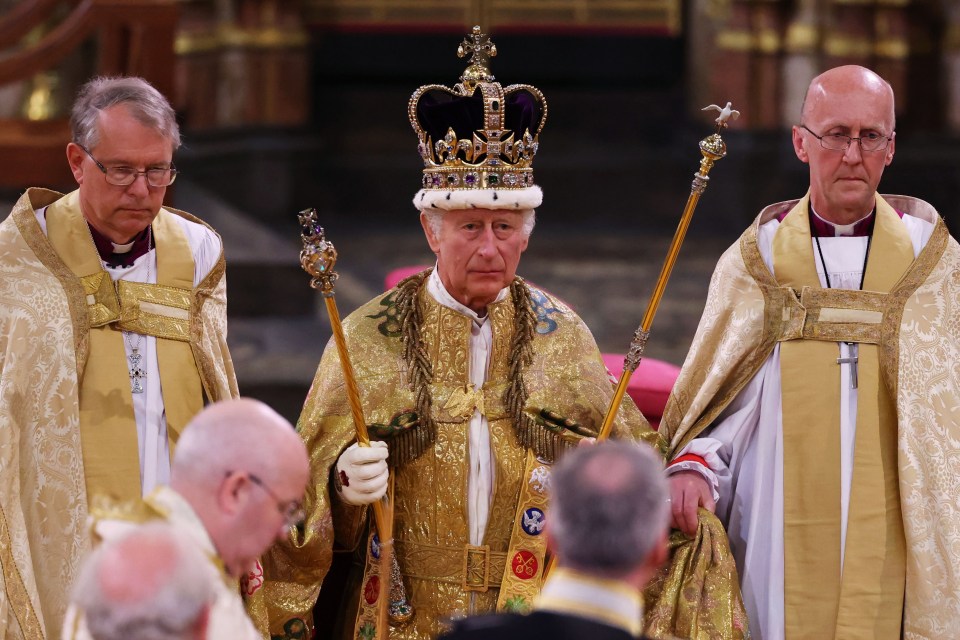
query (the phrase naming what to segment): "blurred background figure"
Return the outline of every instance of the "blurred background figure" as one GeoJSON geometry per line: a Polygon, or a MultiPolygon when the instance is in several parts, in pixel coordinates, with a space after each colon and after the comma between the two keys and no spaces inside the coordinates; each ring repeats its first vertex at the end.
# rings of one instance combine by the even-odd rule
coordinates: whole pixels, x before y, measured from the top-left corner
{"type": "MultiPolygon", "coordinates": [[[[206,561],[202,553],[169,524],[157,522],[135,529],[116,540],[106,542],[87,559],[73,588],[71,601],[84,615],[87,627],[93,640],[200,640],[205,637],[209,613],[216,594],[212,576],[204,568],[206,561]]],[[[74,637],[65,629],[64,638],[74,637]]]]}
{"type": "MultiPolygon", "coordinates": [[[[91,510],[94,542],[116,540],[146,522],[163,521],[182,533],[201,554],[203,570],[215,586],[215,596],[206,630],[206,639],[260,640],[244,609],[240,593],[253,594],[263,582],[257,558],[303,519],[301,502],[310,470],[304,444],[291,425],[263,402],[242,398],[211,404],[193,419],[179,439],[173,462],[170,486],[161,486],[140,502],[120,503],[100,499],[91,510]]],[[[64,629],[68,639],[84,640],[89,637],[71,606],[64,629]]]]}
{"type": "Polygon", "coordinates": [[[469,640],[491,638],[534,640],[615,639],[642,638],[643,605],[641,591],[667,557],[669,502],[661,461],[649,447],[624,442],[606,441],[593,446],[582,446],[563,458],[550,477],[551,500],[545,528],[549,547],[559,560],[529,615],[505,614],[467,618],[455,624],[453,631],[441,637],[447,640],[469,640]]]}

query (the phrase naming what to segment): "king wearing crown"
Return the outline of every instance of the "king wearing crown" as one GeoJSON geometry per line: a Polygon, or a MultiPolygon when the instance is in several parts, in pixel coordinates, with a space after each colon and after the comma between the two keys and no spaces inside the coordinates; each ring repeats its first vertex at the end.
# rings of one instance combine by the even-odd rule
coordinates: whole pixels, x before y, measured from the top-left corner
{"type": "MultiPolygon", "coordinates": [[[[357,447],[340,356],[335,348],[326,348],[297,427],[311,452],[313,479],[306,494],[307,521],[265,559],[265,584],[251,599],[251,613],[274,638],[310,637],[314,607],[335,549],[352,550],[354,561],[338,620],[318,620],[342,638],[433,638],[451,618],[499,610],[527,610],[534,606],[544,575],[546,546],[542,523],[551,519],[547,500],[551,464],[568,448],[597,432],[614,391],[594,339],[584,323],[562,301],[522,280],[515,272],[532,232],[543,192],[534,182],[533,162],[548,109],[541,91],[526,85],[501,86],[489,71],[489,60],[497,51],[477,26],[459,48],[471,62],[454,88],[430,84],[415,91],[407,108],[423,163],[422,185],[413,200],[436,266],[406,279],[348,316],[342,324],[373,446],[357,447]],[[387,492],[389,476],[393,485],[394,570],[380,568],[382,545],[370,525],[367,507],[387,492]],[[390,603],[389,623],[377,613],[385,597],[390,603]]],[[[619,412],[613,436],[656,443],[658,437],[628,397],[619,412]]]]}

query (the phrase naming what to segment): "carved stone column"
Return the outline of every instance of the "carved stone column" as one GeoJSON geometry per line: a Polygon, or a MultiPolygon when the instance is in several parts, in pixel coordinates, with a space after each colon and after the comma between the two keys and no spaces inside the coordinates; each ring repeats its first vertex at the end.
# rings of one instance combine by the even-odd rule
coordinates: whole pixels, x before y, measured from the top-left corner
{"type": "Polygon", "coordinates": [[[946,124],[952,132],[960,132],[960,4],[949,0],[943,0],[943,11],[946,18],[946,28],[943,43],[943,71],[941,78],[945,85],[946,107],[946,124]]]}
{"type": "Polygon", "coordinates": [[[823,70],[841,65],[854,64],[870,67],[872,62],[874,47],[874,0],[831,0],[828,5],[828,17],[825,27],[823,46],[823,70]]]}
{"type": "MultiPolygon", "coordinates": [[[[875,8],[874,23],[874,64],[872,68],[889,82],[893,88],[896,98],[897,113],[902,114],[914,112],[913,104],[918,96],[914,94],[908,82],[911,58],[910,25],[908,10],[911,0],[878,0],[875,8]]],[[[936,81],[928,77],[924,84],[929,84],[936,81]]],[[[919,92],[924,90],[920,87],[915,87],[919,92]]],[[[919,114],[912,113],[914,120],[919,114]]]]}
{"type": "Polygon", "coordinates": [[[781,123],[785,128],[799,123],[801,106],[809,83],[820,71],[820,52],[822,41],[822,10],[823,0],[799,0],[796,9],[789,22],[784,41],[784,52],[782,68],[782,88],[780,110],[781,123]]]}
{"type": "Polygon", "coordinates": [[[257,125],[301,125],[307,121],[309,113],[309,38],[302,21],[300,3],[277,0],[211,0],[204,3],[193,3],[192,11],[186,12],[177,40],[178,74],[177,108],[183,112],[187,125],[195,129],[257,125]]]}
{"type": "Polygon", "coordinates": [[[756,3],[752,8],[751,27],[754,34],[754,52],[751,71],[753,87],[753,100],[751,106],[757,110],[753,122],[756,127],[769,129],[776,128],[780,123],[780,106],[783,95],[780,69],[782,63],[784,22],[779,2],[767,0],[756,3]]]}
{"type": "Polygon", "coordinates": [[[780,66],[781,62],[783,23],[780,3],[770,0],[732,0],[716,27],[713,55],[701,61],[711,69],[712,95],[721,96],[739,106],[743,115],[730,125],[734,128],[772,128],[779,125],[779,109],[781,90],[780,66]]]}

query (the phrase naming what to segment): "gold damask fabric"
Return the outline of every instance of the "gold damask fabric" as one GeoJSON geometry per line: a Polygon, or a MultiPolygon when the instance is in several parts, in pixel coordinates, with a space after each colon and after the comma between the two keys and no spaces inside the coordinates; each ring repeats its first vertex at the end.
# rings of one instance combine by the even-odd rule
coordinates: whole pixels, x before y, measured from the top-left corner
{"type": "MultiPolygon", "coordinates": [[[[0,593],[0,638],[57,638],[67,605],[67,593],[88,543],[84,526],[88,510],[80,435],[78,387],[88,355],[89,316],[84,285],[58,258],[35,218],[35,209],[50,205],[63,195],[43,189],[30,189],[19,199],[9,217],[0,225],[0,565],[4,574],[0,593]]],[[[208,398],[213,400],[238,395],[226,341],[224,264],[223,257],[193,294],[197,302],[190,314],[191,340],[208,398]]],[[[181,214],[197,223],[197,218],[181,214]]]]}
{"type": "MultiPolygon", "coordinates": [[[[466,591],[457,571],[431,571],[432,556],[456,557],[461,564],[469,537],[467,526],[468,426],[471,413],[463,408],[468,383],[470,318],[437,303],[423,286],[418,294],[423,336],[433,373],[430,389],[437,438],[422,454],[394,470],[397,549],[404,558],[426,557],[423,566],[401,566],[408,598],[416,610],[414,621],[402,630],[391,629],[390,638],[428,638],[438,633],[443,615],[493,611],[500,588],[492,586],[486,591],[466,591]]],[[[294,638],[294,632],[312,626],[311,611],[331,561],[335,534],[338,543],[351,549],[360,539],[361,510],[331,503],[330,471],[338,456],[355,439],[337,351],[331,342],[326,348],[298,426],[311,454],[313,480],[306,491],[307,522],[294,539],[276,546],[265,560],[265,584],[248,602],[252,618],[275,638],[294,638]]],[[[568,307],[550,295],[530,287],[530,294],[537,320],[532,362],[523,373],[529,395],[524,410],[544,429],[560,429],[558,417],[598,429],[614,391],[590,331],[568,307]]],[[[343,322],[365,416],[375,434],[388,441],[394,434],[419,427],[395,310],[396,288],[365,304],[343,322]]],[[[493,343],[487,382],[480,391],[483,410],[489,421],[491,445],[496,461],[495,486],[484,541],[501,570],[514,525],[526,457],[503,399],[507,384],[515,311],[510,296],[490,307],[493,343]]],[[[657,435],[628,398],[619,411],[615,437],[638,439],[657,446],[657,435]]],[[[355,574],[348,593],[351,604],[344,612],[346,637],[351,637],[361,578],[355,574]]]]}
{"type": "Polygon", "coordinates": [[[906,226],[883,199],[877,201],[871,244],[874,260],[867,262],[862,291],[835,291],[837,307],[812,302],[809,291],[823,291],[816,271],[807,196],[781,221],[771,246],[775,280],[799,292],[806,309],[803,335],[816,338],[782,341],[780,348],[783,480],[784,627],[787,638],[900,638],[905,578],[905,547],[897,481],[896,448],[897,419],[892,398],[880,380],[877,344],[858,345],[857,407],[846,537],[853,542],[844,549],[841,563],[841,460],[839,443],[841,394],[836,340],[858,342],[867,329],[877,329],[891,303],[888,294],[914,261],[914,249],[906,226]],[[865,319],[859,322],[848,322],[853,309],[865,319]]]}
{"type": "Polygon", "coordinates": [[[677,638],[701,640],[738,640],[749,637],[747,617],[740,593],[736,568],[725,530],[719,520],[708,511],[701,509],[697,532],[692,539],[679,530],[672,531],[669,541],[670,561],[651,581],[644,590],[645,612],[645,634],[652,638],[677,638]]]}
{"type": "MultiPolygon", "coordinates": [[[[903,637],[912,640],[950,637],[960,626],[960,532],[960,507],[954,498],[960,494],[960,471],[955,462],[960,433],[960,342],[960,278],[960,246],[951,238],[941,218],[929,204],[906,196],[877,197],[898,210],[935,224],[931,239],[891,291],[879,326],[879,375],[896,403],[899,488],[907,550],[907,567],[903,637]]],[[[804,329],[798,325],[807,311],[792,290],[780,286],[765,265],[756,244],[759,226],[795,206],[798,200],[767,206],[735,245],[722,255],[712,279],[702,321],[664,413],[660,433],[668,442],[671,457],[709,426],[760,368],[779,338],[804,329]]]]}

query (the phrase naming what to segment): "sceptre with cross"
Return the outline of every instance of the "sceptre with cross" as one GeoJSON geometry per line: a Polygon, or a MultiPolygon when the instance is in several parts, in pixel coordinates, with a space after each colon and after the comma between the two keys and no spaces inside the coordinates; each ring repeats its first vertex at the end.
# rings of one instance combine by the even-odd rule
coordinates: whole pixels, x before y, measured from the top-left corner
{"type": "Polygon", "coordinates": [[[464,38],[463,42],[459,45],[457,53],[458,57],[471,56],[471,65],[476,65],[489,68],[489,59],[497,55],[496,45],[491,41],[487,35],[482,33],[480,26],[474,26],[470,35],[464,38]]]}
{"type": "Polygon", "coordinates": [[[474,26],[470,35],[464,38],[463,42],[458,46],[457,55],[461,58],[470,55],[470,62],[460,79],[463,88],[469,95],[473,92],[479,82],[493,82],[495,79],[490,70],[490,58],[497,55],[496,45],[489,39],[488,35],[483,34],[479,26],[474,26]]]}

